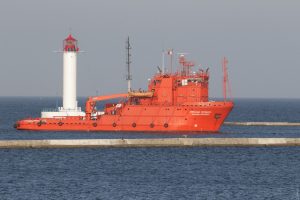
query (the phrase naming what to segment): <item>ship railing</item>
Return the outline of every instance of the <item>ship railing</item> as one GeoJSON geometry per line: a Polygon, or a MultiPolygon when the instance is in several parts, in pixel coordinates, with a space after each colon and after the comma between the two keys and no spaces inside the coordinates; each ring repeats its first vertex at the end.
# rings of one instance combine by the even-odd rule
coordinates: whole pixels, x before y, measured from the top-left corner
{"type": "Polygon", "coordinates": [[[77,107],[76,109],[64,109],[63,107],[59,107],[57,108],[44,108],[43,107],[42,112],[55,112],[66,111],[75,112],[79,112],[83,111],[81,109],[81,107],[77,107]]]}
{"type": "Polygon", "coordinates": [[[42,112],[59,112],[59,108],[44,108],[43,107],[42,112]]]}

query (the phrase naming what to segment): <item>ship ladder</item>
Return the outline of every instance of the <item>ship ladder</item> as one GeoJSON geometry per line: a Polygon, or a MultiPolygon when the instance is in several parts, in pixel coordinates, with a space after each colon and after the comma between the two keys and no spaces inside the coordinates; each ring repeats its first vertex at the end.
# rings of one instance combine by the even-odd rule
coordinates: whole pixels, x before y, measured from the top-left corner
{"type": "Polygon", "coordinates": [[[119,108],[114,111],[119,111],[115,113],[119,113],[115,115],[115,117],[114,121],[112,125],[114,128],[118,125],[116,122],[120,121],[120,117],[122,116],[122,112],[124,108],[124,100],[121,99],[118,103],[119,104],[123,105],[122,106],[122,109],[119,108]]]}

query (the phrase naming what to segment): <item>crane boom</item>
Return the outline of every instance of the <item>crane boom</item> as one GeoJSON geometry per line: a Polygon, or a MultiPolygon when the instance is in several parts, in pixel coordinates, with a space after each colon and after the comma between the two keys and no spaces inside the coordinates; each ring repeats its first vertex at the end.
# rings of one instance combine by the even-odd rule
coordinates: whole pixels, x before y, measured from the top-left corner
{"type": "Polygon", "coordinates": [[[116,94],[100,96],[89,97],[86,102],[85,109],[86,114],[86,118],[89,119],[91,118],[91,115],[94,111],[94,107],[95,109],[96,102],[101,101],[112,99],[119,98],[123,98],[128,97],[128,93],[122,93],[120,94],[116,94]]]}

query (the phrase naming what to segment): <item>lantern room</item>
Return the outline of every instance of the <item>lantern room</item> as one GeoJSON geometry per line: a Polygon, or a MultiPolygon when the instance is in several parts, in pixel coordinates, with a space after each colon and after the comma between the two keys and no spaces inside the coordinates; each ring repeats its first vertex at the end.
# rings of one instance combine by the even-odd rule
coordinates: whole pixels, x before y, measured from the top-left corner
{"type": "Polygon", "coordinates": [[[69,35],[63,42],[63,48],[65,52],[78,52],[79,50],[78,46],[77,41],[70,33],[69,35]]]}

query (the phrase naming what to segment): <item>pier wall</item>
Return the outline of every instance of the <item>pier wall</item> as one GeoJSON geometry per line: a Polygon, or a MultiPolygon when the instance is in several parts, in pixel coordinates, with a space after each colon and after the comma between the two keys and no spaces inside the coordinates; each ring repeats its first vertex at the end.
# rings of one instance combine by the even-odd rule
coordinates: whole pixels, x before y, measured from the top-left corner
{"type": "Polygon", "coordinates": [[[300,126],[300,123],[298,122],[224,122],[224,125],[233,126],[300,126]]]}
{"type": "Polygon", "coordinates": [[[254,146],[300,146],[300,138],[160,138],[156,139],[73,139],[51,140],[0,140],[0,148],[100,148],[123,147],[188,147],[216,147],[220,146],[227,147],[243,146],[247,147],[254,146]]]}

